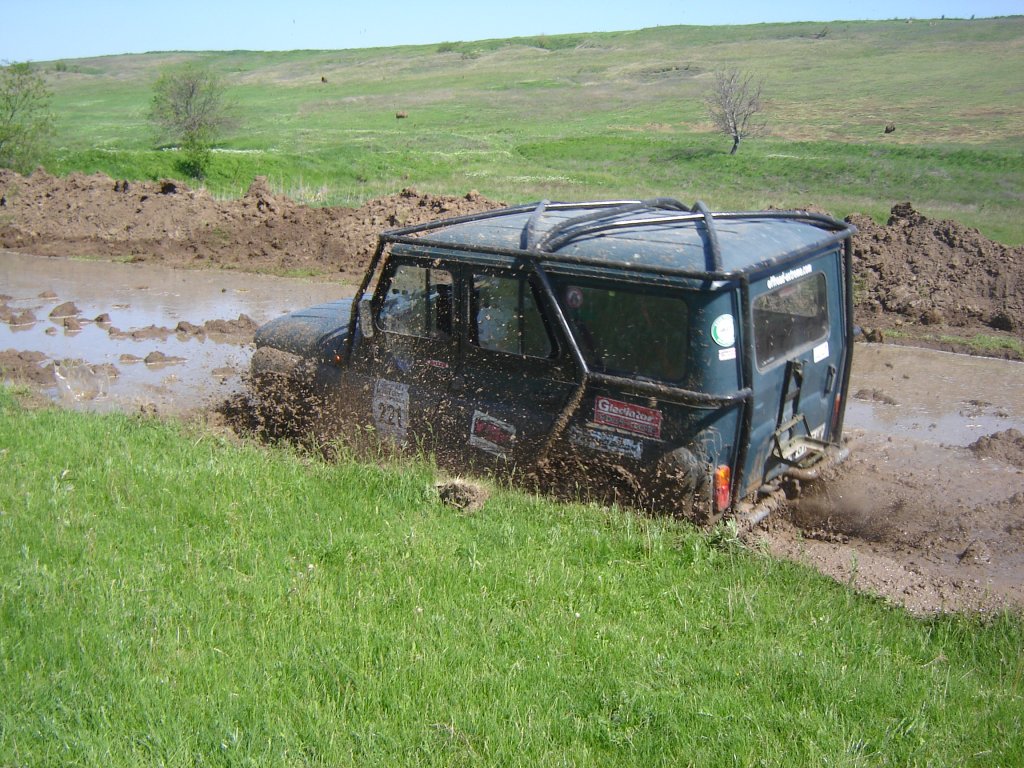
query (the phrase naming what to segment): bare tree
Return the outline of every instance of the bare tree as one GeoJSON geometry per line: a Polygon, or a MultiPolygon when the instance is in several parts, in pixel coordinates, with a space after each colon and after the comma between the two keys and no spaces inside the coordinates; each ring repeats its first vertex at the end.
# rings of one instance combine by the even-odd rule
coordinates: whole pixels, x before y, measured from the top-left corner
{"type": "Polygon", "coordinates": [[[183,171],[196,178],[203,178],[209,162],[210,151],[223,132],[232,125],[231,108],[226,97],[225,86],[219,75],[202,65],[191,63],[182,67],[162,73],[154,85],[154,93],[151,105],[150,118],[159,131],[162,139],[178,142],[183,152],[183,160],[179,165],[183,171]]]}
{"type": "Polygon", "coordinates": [[[50,92],[41,74],[27,62],[6,64],[0,68],[0,167],[9,167],[21,171],[29,171],[41,154],[45,141],[53,132],[53,115],[49,112],[50,92]]]}
{"type": "Polygon", "coordinates": [[[764,108],[763,93],[764,79],[735,69],[716,72],[711,90],[704,99],[713,124],[718,131],[732,137],[733,143],[730,154],[735,154],[742,139],[759,133],[764,130],[765,124],[756,120],[764,108]]]}

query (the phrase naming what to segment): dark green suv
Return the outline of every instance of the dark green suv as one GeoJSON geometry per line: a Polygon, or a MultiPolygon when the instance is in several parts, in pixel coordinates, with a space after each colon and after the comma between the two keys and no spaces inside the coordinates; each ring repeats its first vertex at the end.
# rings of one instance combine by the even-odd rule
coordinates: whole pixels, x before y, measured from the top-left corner
{"type": "Polygon", "coordinates": [[[798,211],[710,212],[699,201],[692,209],[668,198],[648,201],[532,204],[385,232],[355,298],[325,304],[279,318],[258,329],[252,376],[265,412],[287,401],[291,413],[341,434],[371,433],[381,440],[429,451],[455,470],[502,470],[570,487],[611,489],[624,502],[712,518],[773,489],[784,476],[810,477],[839,455],[852,352],[851,226],[826,216],[798,211]]]}

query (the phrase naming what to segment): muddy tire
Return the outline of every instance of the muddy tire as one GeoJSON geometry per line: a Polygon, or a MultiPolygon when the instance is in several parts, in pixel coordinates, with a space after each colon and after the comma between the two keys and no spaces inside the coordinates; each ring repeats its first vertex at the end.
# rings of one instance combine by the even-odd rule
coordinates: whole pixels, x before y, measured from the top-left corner
{"type": "Polygon", "coordinates": [[[311,379],[307,363],[300,357],[283,351],[267,347],[261,347],[254,353],[250,367],[249,384],[259,431],[268,439],[299,439],[308,433],[313,422],[315,410],[314,400],[309,384],[311,379]]]}

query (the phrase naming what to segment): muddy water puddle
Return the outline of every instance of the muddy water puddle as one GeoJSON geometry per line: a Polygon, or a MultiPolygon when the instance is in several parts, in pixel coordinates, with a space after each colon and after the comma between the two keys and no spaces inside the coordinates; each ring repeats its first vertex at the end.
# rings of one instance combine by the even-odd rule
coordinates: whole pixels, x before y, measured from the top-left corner
{"type": "Polygon", "coordinates": [[[162,412],[178,412],[209,405],[243,388],[240,373],[246,370],[252,352],[251,333],[175,333],[180,321],[199,326],[210,320],[236,321],[243,315],[260,324],[276,316],[301,307],[350,295],[353,289],[335,284],[221,271],[187,271],[147,265],[46,258],[0,251],[0,293],[13,315],[35,320],[21,324],[0,323],[0,350],[39,351],[50,361],[66,361],[56,367],[53,385],[46,390],[51,397],[75,408],[90,410],[132,409],[152,405],[162,412]],[[77,311],[70,320],[49,315],[70,301],[77,311]]]}
{"type": "Polygon", "coordinates": [[[1024,431],[1024,363],[969,356],[932,350],[890,345],[858,344],[855,353],[846,422],[848,428],[924,442],[952,446],[967,446],[981,437],[1013,428],[1024,431]]]}

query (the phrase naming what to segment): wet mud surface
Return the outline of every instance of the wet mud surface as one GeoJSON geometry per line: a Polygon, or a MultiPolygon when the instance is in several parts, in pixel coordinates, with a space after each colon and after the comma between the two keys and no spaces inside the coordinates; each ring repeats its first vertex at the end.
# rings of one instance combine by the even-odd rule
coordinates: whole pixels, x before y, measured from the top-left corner
{"type": "Polygon", "coordinates": [[[827,481],[808,487],[786,512],[749,537],[776,555],[798,560],[858,589],[880,595],[920,613],[942,610],[992,610],[1009,605],[1024,607],[1024,441],[1020,430],[1024,419],[1024,364],[892,345],[861,344],[856,350],[851,391],[865,390],[885,396],[851,400],[846,426],[853,445],[850,459],[827,481]]]}
{"type": "MultiPolygon", "coordinates": [[[[258,179],[243,200],[220,202],[178,184],[115,182],[103,176],[56,178],[41,174],[26,178],[0,171],[0,245],[36,255],[0,249],[0,371],[4,379],[63,407],[204,416],[242,406],[255,326],[287,311],[349,295],[381,229],[498,206],[475,195],[443,199],[409,191],[353,209],[308,209],[273,195],[258,179]],[[243,271],[285,272],[296,269],[320,275],[314,280],[272,278],[243,271]]],[[[1024,364],[902,346],[860,343],[856,351],[846,428],[855,445],[851,457],[830,480],[803,489],[801,497],[746,536],[751,545],[807,564],[840,581],[918,612],[1024,608],[1024,364]]],[[[856,219],[857,318],[874,339],[920,340],[954,349],[964,348],[954,339],[983,333],[1018,341],[1024,322],[1024,250],[1005,248],[953,223],[927,221],[908,206],[896,206],[887,226],[856,219]]],[[[1011,344],[999,354],[1015,357],[1011,344]]]]}
{"type": "Polygon", "coordinates": [[[258,325],[286,312],[346,295],[345,288],[332,283],[277,279],[260,275],[220,271],[187,271],[160,266],[73,260],[0,251],[0,370],[5,380],[28,383],[51,401],[82,410],[142,410],[149,413],[180,414],[210,408],[244,388],[242,375],[248,368],[253,335],[258,325]]]}

